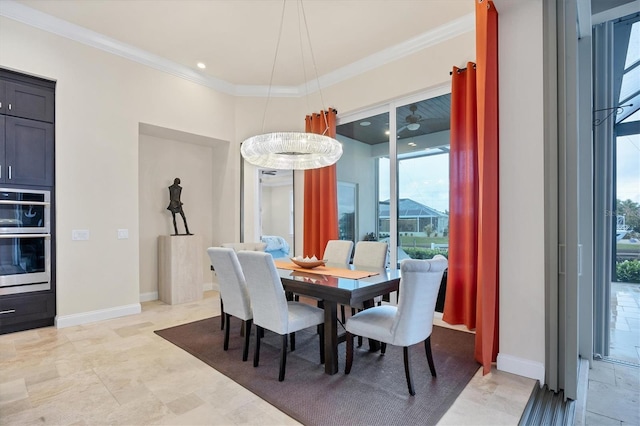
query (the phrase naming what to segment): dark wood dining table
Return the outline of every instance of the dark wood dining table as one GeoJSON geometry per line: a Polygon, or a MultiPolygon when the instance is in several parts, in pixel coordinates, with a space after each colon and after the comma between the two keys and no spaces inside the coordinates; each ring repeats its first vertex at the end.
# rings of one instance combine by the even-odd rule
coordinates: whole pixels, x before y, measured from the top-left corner
{"type": "MultiPolygon", "coordinates": [[[[337,305],[356,306],[363,303],[366,307],[377,296],[384,295],[398,290],[400,279],[400,269],[386,269],[382,270],[358,268],[358,270],[367,270],[376,274],[358,279],[344,278],[298,270],[277,268],[285,291],[299,295],[312,297],[323,301],[324,315],[324,325],[325,373],[331,375],[338,372],[338,346],[339,342],[337,312],[337,305]]],[[[327,266],[354,270],[353,265],[335,265],[327,264],[327,266]]]]}

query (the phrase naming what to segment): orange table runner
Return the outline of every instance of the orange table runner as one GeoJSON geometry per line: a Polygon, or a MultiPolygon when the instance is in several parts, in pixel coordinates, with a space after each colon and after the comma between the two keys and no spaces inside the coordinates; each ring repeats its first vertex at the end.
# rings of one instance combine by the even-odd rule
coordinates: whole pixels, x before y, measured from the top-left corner
{"type": "Polygon", "coordinates": [[[277,268],[290,270],[321,275],[329,275],[335,277],[353,279],[359,279],[380,274],[377,272],[369,271],[353,270],[323,266],[319,266],[312,269],[303,268],[298,266],[291,262],[278,260],[274,260],[275,264],[277,268]]]}

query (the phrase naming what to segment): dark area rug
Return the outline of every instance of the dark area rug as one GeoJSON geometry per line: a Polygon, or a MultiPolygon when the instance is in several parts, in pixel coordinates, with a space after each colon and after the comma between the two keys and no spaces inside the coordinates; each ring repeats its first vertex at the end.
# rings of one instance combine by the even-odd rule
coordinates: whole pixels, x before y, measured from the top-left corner
{"type": "Polygon", "coordinates": [[[434,326],[431,341],[437,377],[432,379],[422,343],[409,348],[416,396],[411,397],[408,392],[404,371],[402,348],[387,346],[386,354],[369,353],[366,340],[361,348],[355,347],[353,367],[349,375],[344,374],[346,343],[339,344],[339,372],[332,376],[324,374],[324,366],[319,363],[318,337],[314,328],[296,333],[296,351],[288,353],[285,382],[278,382],[280,336],[267,331],[261,342],[260,364],[258,368],[253,368],[253,353],[255,341],[255,326],[252,331],[249,360],[242,363],[243,339],[240,335],[241,320],[231,319],[229,351],[223,351],[224,331],[220,330],[220,316],[156,331],[156,333],[214,368],[305,425],[434,425],[442,417],[479,368],[479,364],[474,359],[474,334],[434,326]]]}

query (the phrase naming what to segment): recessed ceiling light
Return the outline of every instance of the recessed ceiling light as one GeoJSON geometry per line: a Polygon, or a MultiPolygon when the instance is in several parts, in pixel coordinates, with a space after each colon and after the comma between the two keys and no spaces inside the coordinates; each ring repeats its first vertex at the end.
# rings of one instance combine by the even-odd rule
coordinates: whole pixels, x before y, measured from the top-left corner
{"type": "Polygon", "coordinates": [[[363,126],[367,126],[371,125],[371,122],[367,121],[364,121],[360,122],[360,125],[363,126]]]}
{"type": "Polygon", "coordinates": [[[388,131],[387,129],[385,132],[386,135],[389,135],[390,133],[389,129],[388,131]]]}
{"type": "Polygon", "coordinates": [[[200,62],[198,62],[197,65],[197,67],[201,69],[205,69],[206,67],[206,65],[204,63],[200,62]]]}
{"type": "Polygon", "coordinates": [[[417,145],[417,144],[413,142],[409,142],[408,145],[412,147],[416,147],[417,145]]]}

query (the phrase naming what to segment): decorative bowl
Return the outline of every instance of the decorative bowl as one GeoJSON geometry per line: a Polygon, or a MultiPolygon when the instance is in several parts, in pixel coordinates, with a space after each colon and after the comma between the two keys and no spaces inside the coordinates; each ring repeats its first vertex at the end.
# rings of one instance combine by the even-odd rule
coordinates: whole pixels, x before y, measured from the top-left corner
{"type": "Polygon", "coordinates": [[[311,269],[325,264],[327,260],[307,260],[292,258],[290,258],[291,261],[298,266],[307,269],[311,269]]]}

